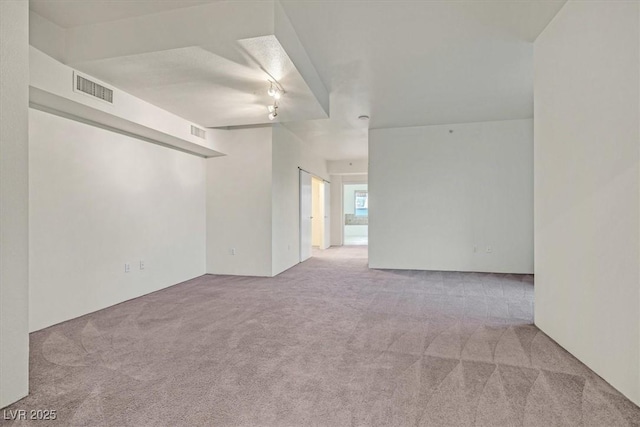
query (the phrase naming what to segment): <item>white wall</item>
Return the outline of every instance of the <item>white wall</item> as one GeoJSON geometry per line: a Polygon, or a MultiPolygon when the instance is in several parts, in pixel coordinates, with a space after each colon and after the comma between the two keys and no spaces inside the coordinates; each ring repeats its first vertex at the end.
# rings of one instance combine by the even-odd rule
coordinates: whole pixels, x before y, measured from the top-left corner
{"type": "Polygon", "coordinates": [[[272,276],[271,240],[272,236],[271,226],[272,210],[271,190],[272,186],[272,132],[269,126],[218,131],[218,140],[227,156],[206,159],[207,182],[207,273],[255,276],[272,276]],[[231,252],[235,249],[235,255],[231,252]]]}
{"type": "Polygon", "coordinates": [[[346,225],[344,231],[344,236],[347,237],[356,237],[361,238],[368,237],[368,226],[366,225],[346,225]]]}
{"type": "Polygon", "coordinates": [[[30,268],[30,327],[32,331],[112,305],[205,274],[205,159],[33,109],[29,114],[30,268]],[[129,274],[124,271],[125,263],[132,265],[129,274]],[[140,260],[146,264],[143,271],[139,266],[140,260]]]}
{"type": "Polygon", "coordinates": [[[299,262],[300,239],[299,226],[299,167],[304,169],[320,178],[329,180],[326,161],[314,155],[310,147],[285,127],[277,124],[273,129],[273,178],[272,185],[273,205],[272,243],[273,265],[272,271],[274,276],[295,265],[299,262]]]}
{"type": "Polygon", "coordinates": [[[273,276],[299,263],[299,167],[304,169],[323,179],[328,179],[325,160],[317,157],[305,143],[283,126],[277,125],[217,131],[216,137],[222,150],[227,156],[207,159],[207,273],[255,276],[273,276]],[[237,254],[231,255],[231,249],[235,249],[237,254]]]}
{"type": "Polygon", "coordinates": [[[533,138],[532,119],[451,125],[371,130],[369,148],[369,264],[373,268],[382,268],[527,273],[533,272],[533,138]]]}
{"type": "Polygon", "coordinates": [[[28,322],[28,134],[28,83],[29,70],[28,47],[28,2],[24,0],[14,1],[0,1],[0,233],[0,409],[28,394],[28,373],[29,351],[28,322]]]}
{"type": "Polygon", "coordinates": [[[538,327],[636,403],[640,403],[640,203],[639,66],[640,7],[638,2],[585,2],[569,1],[535,42],[535,241],[536,253],[535,320],[538,327]]]}
{"type": "Polygon", "coordinates": [[[344,221],[342,211],[343,213],[343,185],[342,181],[343,177],[342,175],[330,175],[330,218],[330,230],[331,246],[339,246],[343,245],[343,233],[344,221]]]}

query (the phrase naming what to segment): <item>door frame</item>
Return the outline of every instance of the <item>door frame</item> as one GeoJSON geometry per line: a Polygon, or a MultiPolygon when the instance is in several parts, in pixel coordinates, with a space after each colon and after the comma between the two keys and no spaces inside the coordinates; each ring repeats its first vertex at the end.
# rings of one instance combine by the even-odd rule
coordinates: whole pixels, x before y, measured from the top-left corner
{"type": "MultiPolygon", "coordinates": [[[[302,196],[301,173],[302,171],[310,175],[311,177],[321,181],[325,184],[331,184],[329,181],[314,173],[304,169],[298,166],[298,202],[299,212],[298,216],[299,250],[299,262],[303,262],[302,257],[302,204],[301,200],[302,196]]],[[[324,214],[328,214],[328,221],[330,225],[330,204],[331,202],[329,198],[328,202],[329,206],[329,212],[324,214]]],[[[330,243],[328,247],[331,247],[330,243]]]]}
{"type": "Polygon", "coordinates": [[[299,263],[303,262],[310,258],[312,253],[312,219],[313,193],[312,189],[313,185],[313,176],[303,169],[299,168],[298,175],[298,207],[299,213],[298,215],[299,251],[298,255],[299,263]],[[303,178],[306,182],[308,178],[308,186],[309,200],[306,200],[306,194],[303,194],[304,189],[303,182],[303,178]],[[308,222],[308,229],[311,235],[307,236],[309,240],[309,246],[308,248],[303,237],[306,233],[307,220],[308,222]],[[303,215],[303,206],[308,208],[309,212],[304,212],[304,218],[303,215]],[[307,219],[307,215],[309,215],[309,219],[307,219]]]}
{"type": "Polygon", "coordinates": [[[330,182],[323,181],[321,186],[322,194],[322,207],[323,219],[322,242],[321,249],[324,250],[330,248],[331,244],[331,186],[330,182]]]}

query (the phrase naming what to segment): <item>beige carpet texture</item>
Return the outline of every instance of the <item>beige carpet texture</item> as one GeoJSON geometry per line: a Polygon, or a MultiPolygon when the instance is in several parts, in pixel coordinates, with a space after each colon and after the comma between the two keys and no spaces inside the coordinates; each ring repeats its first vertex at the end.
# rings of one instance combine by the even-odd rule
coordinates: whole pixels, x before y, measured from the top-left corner
{"type": "Polygon", "coordinates": [[[533,276],[426,271],[368,270],[366,247],[342,247],[314,253],[314,257],[272,279],[207,275],[31,334],[31,395],[4,410],[57,410],[55,421],[0,421],[3,426],[528,426],[640,426],[640,409],[533,325],[533,276]]]}

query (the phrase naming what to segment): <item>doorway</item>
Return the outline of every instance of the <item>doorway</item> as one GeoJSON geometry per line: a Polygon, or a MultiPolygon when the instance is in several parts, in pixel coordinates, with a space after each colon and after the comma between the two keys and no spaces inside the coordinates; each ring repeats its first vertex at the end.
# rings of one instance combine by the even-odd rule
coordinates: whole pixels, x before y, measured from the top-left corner
{"type": "Polygon", "coordinates": [[[313,252],[314,247],[320,250],[324,250],[330,247],[330,183],[305,171],[300,168],[300,263],[311,257],[313,252]]]}
{"type": "Polygon", "coordinates": [[[312,247],[317,248],[323,248],[324,230],[324,211],[323,207],[324,197],[324,182],[312,176],[312,247]]]}
{"type": "Polygon", "coordinates": [[[343,203],[344,210],[343,214],[344,234],[344,245],[368,245],[368,214],[369,210],[368,197],[368,184],[344,184],[343,193],[344,198],[343,203]]]}

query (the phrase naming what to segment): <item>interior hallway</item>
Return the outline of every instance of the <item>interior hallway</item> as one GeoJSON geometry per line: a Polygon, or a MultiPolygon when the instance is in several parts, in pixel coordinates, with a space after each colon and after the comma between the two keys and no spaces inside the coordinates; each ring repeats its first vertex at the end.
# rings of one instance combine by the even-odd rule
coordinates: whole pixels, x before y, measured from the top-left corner
{"type": "MultiPolygon", "coordinates": [[[[617,426],[634,425],[640,418],[639,409],[532,325],[533,284],[531,276],[418,271],[368,270],[366,247],[344,247],[314,252],[314,257],[274,278],[204,276],[31,334],[30,396],[6,409],[58,409],[58,420],[38,425],[174,426],[179,425],[341,426],[350,425],[572,425],[617,426]]],[[[28,425],[25,421],[6,425],[28,425]]]]}

